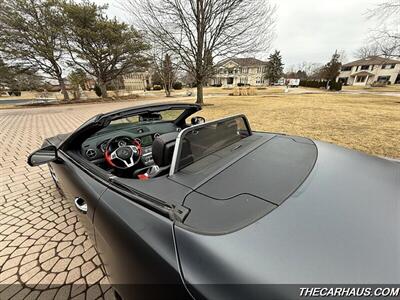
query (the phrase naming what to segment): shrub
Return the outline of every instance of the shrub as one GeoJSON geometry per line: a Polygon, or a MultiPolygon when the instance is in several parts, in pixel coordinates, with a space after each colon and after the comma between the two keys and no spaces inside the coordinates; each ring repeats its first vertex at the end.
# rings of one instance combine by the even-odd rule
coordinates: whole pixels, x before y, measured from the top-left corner
{"type": "Polygon", "coordinates": [[[21,96],[21,91],[13,90],[12,90],[8,92],[9,96],[13,96],[11,95],[17,96],[21,96]]]}
{"type": "Polygon", "coordinates": [[[162,89],[163,88],[159,85],[154,85],[153,88],[154,91],[157,91],[162,89]]]}
{"type": "Polygon", "coordinates": [[[331,81],[329,84],[330,88],[330,90],[338,91],[342,90],[342,83],[340,82],[331,81]]]}
{"type": "Polygon", "coordinates": [[[182,88],[182,83],[180,82],[174,82],[172,86],[174,90],[181,90],[182,88]]]}
{"type": "MultiPolygon", "coordinates": [[[[328,84],[328,82],[326,81],[308,80],[301,80],[299,85],[304,87],[317,88],[326,88],[328,84]]],[[[338,91],[342,90],[342,85],[344,85],[340,82],[331,81],[329,82],[330,90],[338,91]]]]}
{"type": "Polygon", "coordinates": [[[299,85],[304,87],[319,88],[326,88],[327,84],[327,81],[308,80],[301,80],[299,85]]]}
{"type": "Polygon", "coordinates": [[[102,94],[100,86],[96,83],[94,87],[94,90],[97,96],[100,97],[102,96],[102,94]]]}
{"type": "Polygon", "coordinates": [[[151,89],[151,86],[150,85],[146,85],[145,89],[148,91],[152,90],[151,89]]]}

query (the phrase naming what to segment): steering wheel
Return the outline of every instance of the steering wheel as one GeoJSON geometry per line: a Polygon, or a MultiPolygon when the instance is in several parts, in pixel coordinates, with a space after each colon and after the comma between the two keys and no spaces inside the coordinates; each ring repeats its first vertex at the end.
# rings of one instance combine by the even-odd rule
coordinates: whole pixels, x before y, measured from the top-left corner
{"type": "Polygon", "coordinates": [[[125,170],[134,167],[140,160],[142,156],[142,149],[140,141],[136,139],[133,139],[127,136],[118,136],[108,141],[106,148],[104,153],[106,162],[113,168],[125,170]]]}

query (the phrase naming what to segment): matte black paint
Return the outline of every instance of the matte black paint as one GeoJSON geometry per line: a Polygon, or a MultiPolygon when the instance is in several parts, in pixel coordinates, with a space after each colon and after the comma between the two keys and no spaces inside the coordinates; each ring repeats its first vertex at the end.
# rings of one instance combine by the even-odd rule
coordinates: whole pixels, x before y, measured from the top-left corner
{"type": "Polygon", "coordinates": [[[184,299],[188,297],[185,289],[181,281],[172,232],[173,225],[172,221],[140,206],[115,192],[107,190],[103,195],[95,214],[96,244],[110,279],[111,283],[115,285],[121,295],[128,296],[127,299],[146,299],[145,295],[140,294],[141,290],[133,287],[143,285],[152,285],[157,288],[152,295],[158,295],[158,299],[184,299]],[[168,285],[174,286],[172,291],[168,285]],[[166,289],[161,288],[167,284],[166,289]]]}
{"type": "MultiPolygon", "coordinates": [[[[293,187],[286,192],[276,194],[255,182],[241,182],[243,190],[252,185],[256,190],[253,195],[246,194],[234,181],[234,166],[246,167],[242,164],[251,157],[250,152],[258,148],[258,156],[268,149],[258,147],[283,136],[265,133],[256,133],[243,141],[243,145],[237,151],[215,161],[208,173],[193,174],[184,170],[171,178],[165,177],[146,182],[118,177],[121,183],[132,188],[131,196],[126,198],[127,191],[102,179],[83,164],[79,165],[59,150],[60,160],[51,163],[66,196],[71,201],[78,196],[86,200],[89,207],[87,215],[80,215],[104,262],[112,283],[129,285],[115,285],[123,299],[147,298],[138,287],[145,283],[160,287],[164,284],[173,285],[176,300],[189,297],[184,285],[199,299],[265,299],[266,295],[252,289],[250,285],[241,285],[239,290],[226,288],[226,284],[254,284],[301,283],[307,284],[348,283],[362,284],[377,283],[400,283],[400,164],[320,142],[314,142],[319,153],[313,170],[306,155],[298,162],[310,175],[300,180],[300,176],[293,187]],[[226,228],[216,235],[198,233],[175,219],[173,215],[163,215],[141,205],[140,199],[135,202],[135,195],[144,194],[177,207],[184,204],[192,207],[187,218],[188,223],[200,222],[217,215],[223,217],[223,205],[208,215],[197,215],[196,220],[190,214],[195,210],[202,208],[198,201],[208,202],[211,207],[219,204],[203,198],[205,192],[217,197],[230,197],[241,204],[235,206],[234,214],[221,223],[227,224],[241,215],[238,209],[247,201],[272,207],[258,209],[267,214],[241,224],[232,232],[226,228]],[[221,185],[224,195],[213,186],[205,190],[207,183],[221,185]],[[224,173],[232,180],[224,184],[224,173]]],[[[101,125],[100,121],[126,112],[120,111],[114,114],[95,117],[79,129],[80,134],[101,125]]],[[[48,139],[45,144],[51,143],[59,147],[65,139],[75,141],[76,133],[48,139]]],[[[298,137],[285,137],[297,141],[289,147],[296,147],[300,144],[307,148],[315,147],[313,141],[298,137]]],[[[159,298],[167,298],[172,289],[159,290],[162,294],[159,298]]],[[[262,179],[262,167],[257,165],[257,177],[262,179]]],[[[259,207],[255,205],[242,209],[250,209],[259,207]]]]}
{"type": "Polygon", "coordinates": [[[252,284],[400,284],[400,164],[321,142],[316,142],[319,154],[315,167],[302,186],[275,210],[252,224],[240,230],[224,235],[214,236],[194,233],[178,224],[175,228],[177,245],[184,278],[191,287],[192,293],[208,299],[241,299],[243,294],[248,295],[247,299],[265,299],[266,294],[253,294],[252,284]],[[242,284],[242,294],[235,289],[225,289],[228,284],[242,284]]]}

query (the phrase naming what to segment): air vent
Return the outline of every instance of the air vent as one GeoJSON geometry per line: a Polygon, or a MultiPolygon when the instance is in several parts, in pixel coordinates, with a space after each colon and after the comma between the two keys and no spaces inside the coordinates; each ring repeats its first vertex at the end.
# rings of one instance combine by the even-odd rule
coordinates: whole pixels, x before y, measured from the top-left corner
{"type": "Polygon", "coordinates": [[[87,151],[86,149],[86,153],[85,151],[87,157],[91,159],[95,157],[96,157],[97,153],[96,150],[92,149],[88,149],[87,151]]]}

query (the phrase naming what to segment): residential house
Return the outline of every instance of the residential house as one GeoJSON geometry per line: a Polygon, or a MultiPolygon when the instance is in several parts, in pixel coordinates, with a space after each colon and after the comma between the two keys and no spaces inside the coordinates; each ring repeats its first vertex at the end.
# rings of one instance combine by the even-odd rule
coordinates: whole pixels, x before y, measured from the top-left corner
{"type": "Polygon", "coordinates": [[[209,80],[210,85],[221,85],[225,87],[236,86],[242,84],[248,84],[254,86],[267,84],[267,80],[264,79],[264,75],[266,70],[266,66],[267,62],[254,58],[230,58],[222,61],[216,64],[216,72],[214,76],[209,80]]]}
{"type": "Polygon", "coordinates": [[[378,82],[394,84],[400,84],[400,60],[385,58],[377,56],[371,56],[366,58],[354,61],[343,65],[339,75],[336,79],[346,85],[369,85],[378,82]]]}
{"type": "Polygon", "coordinates": [[[122,76],[124,88],[128,91],[140,90],[144,90],[147,86],[151,85],[151,73],[148,71],[137,71],[139,72],[134,72],[126,74],[122,76]]]}
{"type": "Polygon", "coordinates": [[[108,84],[108,88],[115,90],[123,90],[123,89],[127,91],[144,90],[147,86],[151,85],[151,72],[147,70],[145,71],[140,70],[122,75],[119,76],[113,80],[108,84]]]}

